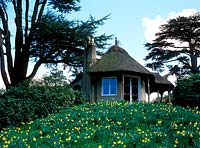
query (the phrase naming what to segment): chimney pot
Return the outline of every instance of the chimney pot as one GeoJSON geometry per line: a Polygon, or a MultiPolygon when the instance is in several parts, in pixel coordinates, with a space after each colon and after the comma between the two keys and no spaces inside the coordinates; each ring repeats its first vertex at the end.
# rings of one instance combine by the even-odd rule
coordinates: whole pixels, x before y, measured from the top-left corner
{"type": "Polygon", "coordinates": [[[118,46],[118,41],[116,36],[115,39],[115,46],[118,46]]]}

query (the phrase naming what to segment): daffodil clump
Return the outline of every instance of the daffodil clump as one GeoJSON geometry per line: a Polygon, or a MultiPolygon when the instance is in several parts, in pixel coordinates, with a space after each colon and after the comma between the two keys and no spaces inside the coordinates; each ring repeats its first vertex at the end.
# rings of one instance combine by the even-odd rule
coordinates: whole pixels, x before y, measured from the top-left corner
{"type": "Polygon", "coordinates": [[[109,102],[99,102],[92,104],[85,104],[60,111],[60,113],[50,115],[46,118],[40,119],[27,123],[23,123],[23,125],[19,127],[13,127],[5,128],[0,131],[0,147],[5,148],[19,147],[22,148],[48,148],[52,147],[59,148],[73,147],[84,148],[88,147],[93,148],[104,148],[115,147],[119,148],[142,147],[165,147],[169,148],[180,147],[200,147],[200,111],[197,109],[188,109],[165,104],[159,104],[137,103],[129,104],[128,102],[118,101],[113,101],[109,102]]]}

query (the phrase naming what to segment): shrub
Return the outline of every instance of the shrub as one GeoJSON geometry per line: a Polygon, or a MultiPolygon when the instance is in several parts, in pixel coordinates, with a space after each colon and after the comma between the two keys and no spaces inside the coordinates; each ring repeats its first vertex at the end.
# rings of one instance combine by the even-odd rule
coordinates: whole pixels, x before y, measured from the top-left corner
{"type": "Polygon", "coordinates": [[[74,91],[73,90],[68,84],[64,82],[60,83],[58,79],[56,82],[56,85],[53,85],[51,77],[45,77],[45,78],[39,81],[27,81],[20,84],[16,87],[13,87],[6,91],[1,93],[0,96],[1,101],[0,102],[0,113],[1,111],[0,118],[0,129],[9,125],[12,125],[17,126],[21,124],[21,122],[25,122],[37,119],[37,118],[41,118],[53,113],[57,112],[61,109],[74,105],[76,99],[77,97],[80,101],[79,102],[83,100],[82,98],[83,98],[80,92],[74,91]]]}
{"type": "Polygon", "coordinates": [[[174,103],[178,105],[185,106],[196,107],[196,106],[200,107],[200,88],[199,90],[200,84],[200,74],[194,74],[187,78],[181,79],[177,81],[177,86],[176,86],[173,94],[174,98],[174,103]]]}
{"type": "Polygon", "coordinates": [[[76,97],[74,103],[75,105],[82,104],[86,102],[86,99],[84,98],[86,98],[84,93],[83,92],[78,90],[74,90],[75,95],[76,97]]]}

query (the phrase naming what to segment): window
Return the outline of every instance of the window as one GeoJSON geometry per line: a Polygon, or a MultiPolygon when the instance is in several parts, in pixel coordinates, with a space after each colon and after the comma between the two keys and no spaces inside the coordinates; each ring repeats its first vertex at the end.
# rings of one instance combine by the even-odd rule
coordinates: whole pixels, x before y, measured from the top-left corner
{"type": "Polygon", "coordinates": [[[102,81],[102,96],[108,96],[117,95],[117,78],[113,77],[112,78],[108,77],[110,78],[103,78],[102,81]]]}

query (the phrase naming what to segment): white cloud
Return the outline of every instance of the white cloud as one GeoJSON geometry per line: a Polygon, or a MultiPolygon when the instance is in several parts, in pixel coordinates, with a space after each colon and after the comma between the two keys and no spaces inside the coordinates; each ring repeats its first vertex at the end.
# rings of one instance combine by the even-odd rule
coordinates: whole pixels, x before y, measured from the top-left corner
{"type": "Polygon", "coordinates": [[[144,35],[147,42],[152,42],[155,38],[155,33],[159,32],[159,28],[162,24],[166,23],[169,19],[171,19],[175,18],[179,16],[189,16],[198,12],[196,9],[185,9],[180,12],[174,12],[174,11],[169,13],[167,17],[163,17],[159,15],[157,16],[153,19],[146,17],[145,16],[142,20],[142,24],[144,27],[145,28],[144,35]]]}
{"type": "Polygon", "coordinates": [[[160,26],[165,23],[165,20],[160,16],[158,16],[154,19],[152,19],[145,17],[142,19],[143,25],[145,28],[145,30],[144,35],[147,42],[150,42],[155,39],[155,33],[159,31],[159,26],[160,26]]]}
{"type": "Polygon", "coordinates": [[[185,9],[180,12],[170,12],[166,20],[172,19],[178,17],[179,16],[183,16],[187,17],[198,12],[196,9],[185,9]]]}

